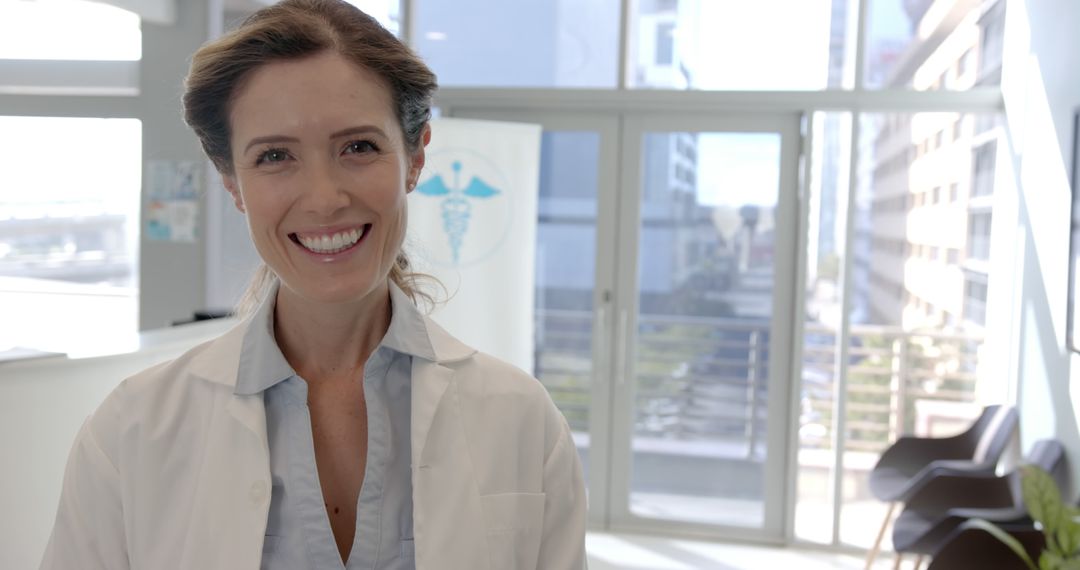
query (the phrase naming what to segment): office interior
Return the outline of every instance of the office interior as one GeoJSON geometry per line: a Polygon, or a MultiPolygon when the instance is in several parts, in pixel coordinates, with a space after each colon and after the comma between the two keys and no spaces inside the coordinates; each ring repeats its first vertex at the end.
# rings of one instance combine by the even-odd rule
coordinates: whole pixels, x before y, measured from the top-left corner
{"type": "MultiPolygon", "coordinates": [[[[999,470],[1007,470],[1041,439],[1058,439],[1071,466],[1080,460],[1080,329],[1071,307],[1080,290],[1070,272],[1080,251],[1076,199],[1080,117],[1080,3],[1067,0],[353,0],[418,52],[438,75],[437,117],[540,125],[532,370],[569,420],[585,468],[589,498],[591,568],[862,568],[888,505],[872,496],[867,479],[881,453],[900,436],[946,437],[967,427],[987,404],[1009,404],[1019,413],[1017,433],[999,470]]],[[[0,0],[0,447],[8,457],[0,479],[0,568],[36,568],[52,524],[67,452],[83,420],[126,375],[177,355],[235,324],[229,316],[258,262],[244,223],[180,115],[182,81],[194,51],[270,1],[259,0],[0,0]]],[[[887,534],[876,567],[894,563],[887,534]]]]}

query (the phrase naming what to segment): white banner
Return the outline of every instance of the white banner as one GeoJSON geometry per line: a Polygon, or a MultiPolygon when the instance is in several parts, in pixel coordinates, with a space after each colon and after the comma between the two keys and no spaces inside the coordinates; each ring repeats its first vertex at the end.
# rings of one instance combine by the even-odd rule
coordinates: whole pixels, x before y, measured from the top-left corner
{"type": "Polygon", "coordinates": [[[408,237],[405,247],[417,270],[437,277],[446,287],[449,300],[434,311],[432,318],[463,342],[532,373],[534,356],[534,311],[535,261],[541,127],[537,125],[456,119],[432,120],[432,139],[426,150],[426,164],[416,189],[409,197],[408,237]]]}

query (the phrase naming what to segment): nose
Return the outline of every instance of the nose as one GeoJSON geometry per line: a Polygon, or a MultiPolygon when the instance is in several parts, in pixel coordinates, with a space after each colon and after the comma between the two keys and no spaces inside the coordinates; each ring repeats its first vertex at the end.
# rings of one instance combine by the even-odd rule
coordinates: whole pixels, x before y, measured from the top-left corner
{"type": "Polygon", "coordinates": [[[340,210],[348,206],[349,198],[342,181],[334,173],[333,165],[320,162],[309,166],[307,173],[303,199],[304,209],[310,213],[322,217],[330,218],[340,210]]]}

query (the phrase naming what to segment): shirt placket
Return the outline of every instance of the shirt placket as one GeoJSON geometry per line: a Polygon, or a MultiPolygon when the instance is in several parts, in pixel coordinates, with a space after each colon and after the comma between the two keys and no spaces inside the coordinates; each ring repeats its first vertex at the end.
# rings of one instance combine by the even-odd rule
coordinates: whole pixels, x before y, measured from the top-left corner
{"type": "Polygon", "coordinates": [[[386,413],[386,405],[381,388],[382,381],[386,375],[390,352],[384,347],[380,346],[364,366],[364,391],[367,408],[368,430],[368,446],[364,480],[358,500],[357,509],[356,531],[348,566],[348,570],[377,569],[383,538],[381,534],[382,502],[383,502],[390,434],[386,413]]]}

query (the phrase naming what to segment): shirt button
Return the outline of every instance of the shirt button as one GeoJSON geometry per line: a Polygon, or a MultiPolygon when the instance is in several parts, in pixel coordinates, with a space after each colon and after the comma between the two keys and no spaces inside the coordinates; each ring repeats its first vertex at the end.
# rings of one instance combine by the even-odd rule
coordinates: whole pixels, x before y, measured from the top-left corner
{"type": "Polygon", "coordinates": [[[259,505],[264,502],[267,496],[267,484],[263,481],[257,481],[252,484],[249,492],[249,496],[253,505],[259,505]]]}

